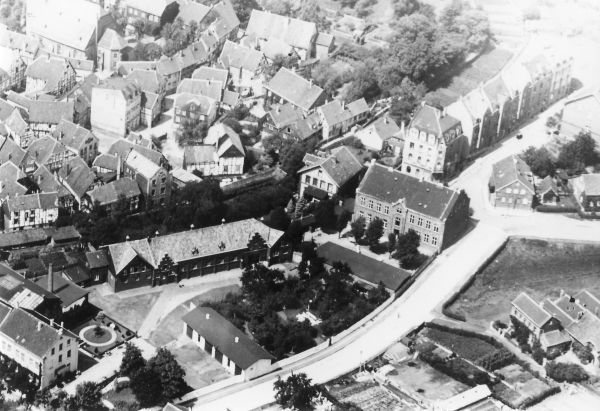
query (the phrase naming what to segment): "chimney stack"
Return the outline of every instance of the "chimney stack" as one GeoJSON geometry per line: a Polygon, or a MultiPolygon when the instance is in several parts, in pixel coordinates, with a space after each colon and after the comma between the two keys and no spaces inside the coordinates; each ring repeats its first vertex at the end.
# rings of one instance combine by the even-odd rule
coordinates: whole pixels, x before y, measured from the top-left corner
{"type": "Polygon", "coordinates": [[[206,313],[206,318],[207,320],[210,319],[210,314],[208,313],[206,313]]]}
{"type": "Polygon", "coordinates": [[[48,291],[52,293],[53,291],[54,286],[53,269],[52,263],[49,263],[48,270],[48,291]]]}
{"type": "Polygon", "coordinates": [[[236,336],[234,340],[236,342],[234,343],[239,343],[239,337],[236,336]]]}
{"type": "Polygon", "coordinates": [[[119,155],[117,155],[117,164],[116,179],[118,180],[120,179],[121,167],[121,159],[119,155]]]}
{"type": "Polygon", "coordinates": [[[43,324],[40,320],[37,325],[37,330],[38,332],[41,331],[43,324]]]}

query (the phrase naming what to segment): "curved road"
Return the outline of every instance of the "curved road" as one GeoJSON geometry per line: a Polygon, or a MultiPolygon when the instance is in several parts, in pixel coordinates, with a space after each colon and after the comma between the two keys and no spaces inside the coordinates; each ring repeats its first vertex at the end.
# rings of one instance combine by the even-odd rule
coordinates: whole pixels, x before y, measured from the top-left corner
{"type": "Polygon", "coordinates": [[[471,198],[475,219],[479,221],[475,228],[457,243],[442,253],[425,271],[410,289],[383,311],[358,329],[337,341],[330,347],[299,360],[279,371],[249,382],[236,384],[198,397],[192,410],[233,411],[251,410],[274,402],[273,382],[280,376],[284,377],[292,371],[305,373],[317,383],[327,382],[357,368],[364,362],[382,353],[392,344],[421,323],[433,318],[433,311],[467,280],[509,236],[517,236],[594,241],[600,241],[600,222],[575,220],[562,215],[527,212],[502,212],[492,208],[487,199],[487,183],[493,163],[508,155],[520,152],[530,145],[542,145],[548,140],[543,123],[547,117],[559,108],[555,105],[537,119],[521,129],[525,137],[521,140],[510,138],[488,155],[479,159],[462,173],[450,186],[465,190],[471,198]]]}

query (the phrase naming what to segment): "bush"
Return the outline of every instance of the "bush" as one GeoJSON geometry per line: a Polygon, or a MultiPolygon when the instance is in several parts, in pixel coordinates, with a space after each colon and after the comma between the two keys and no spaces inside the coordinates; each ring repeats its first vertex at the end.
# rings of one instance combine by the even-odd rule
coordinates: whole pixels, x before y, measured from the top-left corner
{"type": "Polygon", "coordinates": [[[553,361],[549,361],[546,365],[545,369],[548,376],[549,377],[558,382],[568,382],[572,383],[577,382],[581,382],[586,380],[590,377],[588,375],[582,367],[576,364],[566,363],[558,363],[553,361]]]}
{"type": "Polygon", "coordinates": [[[573,341],[572,348],[574,353],[584,365],[588,364],[594,360],[594,357],[591,348],[576,341],[573,341]]]}
{"type": "Polygon", "coordinates": [[[503,322],[499,320],[497,320],[492,323],[493,328],[494,328],[498,330],[503,330],[508,328],[508,326],[503,322]]]}

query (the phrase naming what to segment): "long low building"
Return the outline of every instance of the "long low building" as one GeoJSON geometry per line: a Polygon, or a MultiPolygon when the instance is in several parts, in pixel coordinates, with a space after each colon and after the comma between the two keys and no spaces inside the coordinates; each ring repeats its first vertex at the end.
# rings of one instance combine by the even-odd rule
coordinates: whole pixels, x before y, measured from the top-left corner
{"type": "Polygon", "coordinates": [[[271,365],[275,358],[225,318],[210,307],[197,307],[182,317],[183,325],[183,333],[201,348],[209,354],[232,374],[241,375],[247,380],[260,376],[270,371],[271,365]]]}
{"type": "Polygon", "coordinates": [[[108,282],[115,292],[150,285],[157,285],[179,281],[183,279],[215,273],[241,267],[243,263],[265,261],[270,264],[291,260],[291,247],[284,241],[284,232],[273,229],[255,219],[248,219],[235,222],[138,240],[127,241],[107,246],[109,261],[108,282]],[[261,239],[253,246],[251,240],[257,240],[257,234],[261,239]]]}

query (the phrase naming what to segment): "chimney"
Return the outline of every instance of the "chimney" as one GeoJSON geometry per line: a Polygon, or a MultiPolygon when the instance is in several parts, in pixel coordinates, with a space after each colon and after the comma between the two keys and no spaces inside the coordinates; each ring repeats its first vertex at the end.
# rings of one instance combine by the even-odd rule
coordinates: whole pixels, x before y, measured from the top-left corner
{"type": "Polygon", "coordinates": [[[58,328],[59,335],[62,335],[63,333],[64,328],[63,325],[64,323],[61,321],[59,329],[58,328]]]}
{"type": "Polygon", "coordinates": [[[384,116],[383,118],[384,124],[388,124],[389,122],[389,120],[387,116],[384,116]]]}
{"type": "Polygon", "coordinates": [[[309,81],[309,88],[312,88],[313,84],[313,82],[312,77],[309,81]]]}
{"type": "Polygon", "coordinates": [[[345,110],[346,106],[346,105],[345,101],[342,101],[341,104],[342,110],[345,110]]]}
{"type": "Polygon", "coordinates": [[[48,291],[52,293],[53,291],[54,285],[53,270],[52,263],[49,263],[48,270],[48,282],[47,287],[48,291]]]}
{"type": "Polygon", "coordinates": [[[37,330],[38,332],[41,331],[43,324],[40,320],[37,325],[37,330]]]}
{"type": "Polygon", "coordinates": [[[116,179],[118,180],[120,179],[121,169],[121,159],[119,155],[117,155],[117,164],[116,179]]]}
{"type": "Polygon", "coordinates": [[[205,316],[207,320],[210,319],[210,314],[208,313],[206,313],[206,316],[205,316]]]}
{"type": "Polygon", "coordinates": [[[236,336],[234,340],[235,343],[239,343],[239,337],[236,336]]]}
{"type": "Polygon", "coordinates": [[[50,319],[50,326],[53,327],[54,327],[54,319],[50,319]]]}

